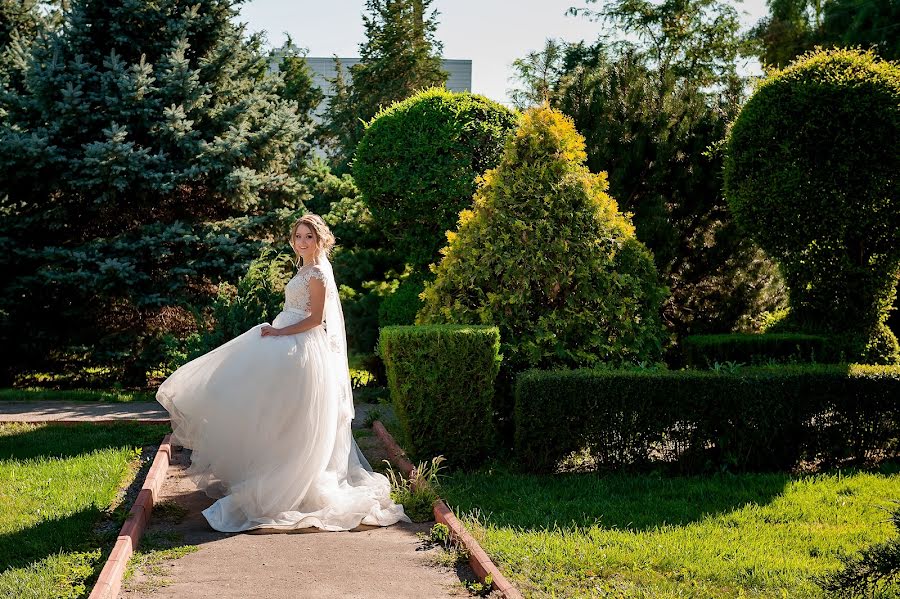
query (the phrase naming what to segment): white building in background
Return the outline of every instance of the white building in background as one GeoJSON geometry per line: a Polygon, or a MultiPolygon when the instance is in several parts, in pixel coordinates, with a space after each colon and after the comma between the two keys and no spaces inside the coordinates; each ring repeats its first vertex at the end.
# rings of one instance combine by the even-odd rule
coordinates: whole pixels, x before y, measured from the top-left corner
{"type": "MultiPolygon", "coordinates": [[[[328,99],[334,95],[333,89],[329,80],[333,80],[336,76],[335,61],[334,57],[305,57],[313,77],[313,83],[323,91],[325,98],[314,112],[314,116],[319,120],[327,107],[328,99]]],[[[472,67],[472,61],[459,59],[441,59],[441,68],[449,74],[446,86],[449,91],[460,92],[471,91],[472,67]]],[[[360,58],[339,58],[345,79],[349,83],[351,79],[350,67],[360,62],[360,58]]]]}

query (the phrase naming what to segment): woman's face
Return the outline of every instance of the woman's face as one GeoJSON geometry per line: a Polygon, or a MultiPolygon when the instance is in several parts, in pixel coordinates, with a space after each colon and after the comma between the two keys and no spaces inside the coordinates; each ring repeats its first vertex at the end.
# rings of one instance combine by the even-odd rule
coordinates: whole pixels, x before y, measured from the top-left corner
{"type": "Polygon", "coordinates": [[[315,261],[315,258],[318,251],[316,234],[312,228],[305,224],[301,224],[296,228],[292,242],[294,249],[302,258],[304,264],[309,264],[315,261]]]}

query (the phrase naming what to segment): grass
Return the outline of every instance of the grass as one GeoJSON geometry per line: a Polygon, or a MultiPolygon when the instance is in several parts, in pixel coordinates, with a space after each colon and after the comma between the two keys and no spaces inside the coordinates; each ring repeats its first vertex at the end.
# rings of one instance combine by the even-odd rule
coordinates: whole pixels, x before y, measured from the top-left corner
{"type": "MultiPolygon", "coordinates": [[[[197,551],[200,547],[193,545],[185,545],[183,536],[180,532],[165,530],[156,531],[148,530],[143,537],[140,548],[134,552],[127,566],[123,580],[123,586],[128,591],[139,591],[148,593],[170,584],[169,573],[166,563],[197,551]]],[[[154,508],[154,519],[175,523],[181,522],[187,513],[186,509],[173,502],[163,502],[154,508]],[[163,507],[161,514],[157,514],[157,507],[163,507]]]]}
{"type": "MultiPolygon", "coordinates": [[[[838,557],[893,536],[888,510],[900,495],[900,478],[894,465],[877,472],[838,472],[816,475],[758,474],[681,477],[575,474],[540,476],[519,474],[500,468],[474,473],[459,473],[443,478],[441,492],[505,574],[528,597],[583,597],[610,596],[626,598],[822,597],[814,578],[840,567],[838,557]]],[[[881,597],[900,597],[899,588],[881,597]]]]}
{"type": "Polygon", "coordinates": [[[417,465],[411,478],[406,478],[399,472],[395,472],[392,466],[388,466],[386,473],[391,485],[391,497],[394,502],[402,504],[406,515],[414,522],[428,521],[433,519],[433,505],[439,496],[439,473],[442,469],[443,456],[437,456],[427,463],[423,461],[417,465]]]}
{"type": "Polygon", "coordinates": [[[169,427],[128,424],[68,426],[9,424],[0,426],[0,598],[71,598],[84,596],[102,567],[105,556],[112,547],[125,512],[116,509],[122,498],[122,490],[132,482],[137,473],[141,446],[158,443],[169,427]]]}
{"type": "Polygon", "coordinates": [[[155,401],[155,394],[151,392],[138,391],[77,389],[63,390],[58,390],[38,388],[1,388],[0,393],[0,401],[29,401],[56,400],[86,402],[108,402],[125,403],[135,401],[155,401]]]}

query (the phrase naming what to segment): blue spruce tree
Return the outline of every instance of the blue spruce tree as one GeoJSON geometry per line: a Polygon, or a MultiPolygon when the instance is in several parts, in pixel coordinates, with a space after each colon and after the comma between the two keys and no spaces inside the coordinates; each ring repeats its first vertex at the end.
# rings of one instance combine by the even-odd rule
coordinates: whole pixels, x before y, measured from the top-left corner
{"type": "Polygon", "coordinates": [[[302,191],[295,176],[307,153],[311,125],[298,114],[296,102],[283,98],[283,79],[269,75],[259,37],[247,37],[235,21],[238,3],[228,0],[72,0],[61,26],[38,37],[13,66],[17,72],[0,80],[0,267],[9,275],[0,295],[0,342],[9,374],[27,367],[51,367],[80,356],[86,363],[122,365],[129,382],[142,383],[153,339],[179,319],[175,305],[208,301],[220,280],[237,278],[259,246],[244,242],[272,221],[272,215],[301,207],[302,191]]]}

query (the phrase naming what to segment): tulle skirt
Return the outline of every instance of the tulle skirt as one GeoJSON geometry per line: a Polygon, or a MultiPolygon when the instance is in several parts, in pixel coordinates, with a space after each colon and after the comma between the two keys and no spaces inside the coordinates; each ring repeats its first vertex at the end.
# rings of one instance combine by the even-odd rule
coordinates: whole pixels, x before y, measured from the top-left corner
{"type": "MultiPolygon", "coordinates": [[[[258,528],[293,529],[311,526],[326,530],[349,530],[361,524],[386,526],[406,518],[402,506],[392,503],[388,478],[372,471],[351,434],[350,417],[342,407],[336,370],[342,362],[334,359],[322,326],[295,335],[261,337],[259,325],[178,369],[160,387],[156,398],[170,412],[174,443],[193,450],[188,474],[201,489],[219,500],[202,512],[214,530],[235,532],[258,528]]],[[[282,327],[301,321],[307,315],[287,310],[279,314],[272,325],[282,327]]]]}

